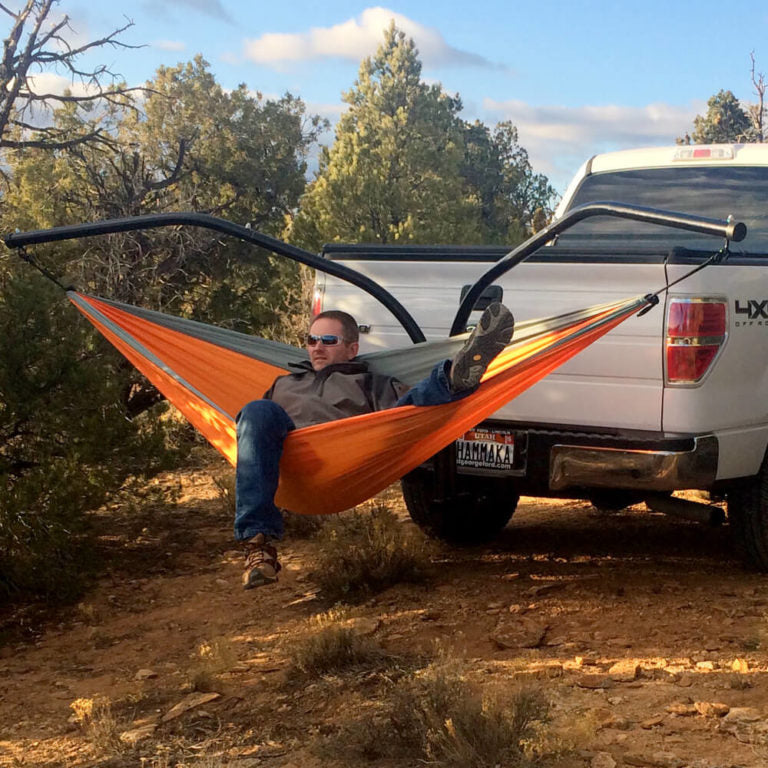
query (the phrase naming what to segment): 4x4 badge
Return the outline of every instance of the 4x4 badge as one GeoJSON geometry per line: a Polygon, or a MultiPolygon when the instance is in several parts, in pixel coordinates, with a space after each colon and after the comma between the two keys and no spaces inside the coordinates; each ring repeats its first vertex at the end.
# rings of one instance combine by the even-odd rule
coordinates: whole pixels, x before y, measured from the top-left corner
{"type": "Polygon", "coordinates": [[[740,300],[735,300],[735,314],[747,315],[750,320],[758,319],[768,319],[768,299],[764,300],[747,300],[744,307],[740,300]]]}

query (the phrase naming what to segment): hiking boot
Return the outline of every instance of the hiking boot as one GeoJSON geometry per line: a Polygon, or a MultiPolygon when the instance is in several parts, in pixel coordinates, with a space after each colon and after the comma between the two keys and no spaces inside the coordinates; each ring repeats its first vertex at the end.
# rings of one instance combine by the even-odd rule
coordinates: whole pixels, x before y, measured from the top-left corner
{"type": "Polygon", "coordinates": [[[245,562],[242,580],[244,589],[249,589],[278,581],[277,573],[282,569],[278,559],[276,548],[269,543],[268,537],[260,533],[245,542],[245,562]]]}
{"type": "Polygon", "coordinates": [[[506,346],[512,337],[514,328],[514,319],[512,313],[500,303],[496,302],[487,307],[475,328],[461,349],[453,359],[450,375],[451,390],[457,392],[472,389],[479,383],[482,376],[491,362],[506,346]]]}

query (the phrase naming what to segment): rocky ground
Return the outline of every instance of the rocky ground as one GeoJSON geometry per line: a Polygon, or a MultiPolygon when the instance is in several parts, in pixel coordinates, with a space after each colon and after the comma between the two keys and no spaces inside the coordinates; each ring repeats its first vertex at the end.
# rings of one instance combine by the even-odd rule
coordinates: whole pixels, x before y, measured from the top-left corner
{"type": "MultiPolygon", "coordinates": [[[[656,766],[663,768],[755,768],[768,765],[768,618],[768,579],[745,571],[732,558],[726,532],[645,512],[642,506],[606,516],[586,503],[524,498],[510,525],[492,545],[464,550],[435,546],[426,583],[396,585],[352,610],[362,632],[399,659],[428,658],[437,646],[463,660],[465,677],[475,689],[505,692],[529,685],[551,702],[551,728],[567,747],[556,764],[575,767],[656,766]]],[[[105,510],[99,517],[104,576],[78,605],[50,612],[44,621],[26,612],[4,613],[6,643],[0,647],[0,766],[302,766],[355,764],[318,750],[318,744],[343,722],[363,718],[383,689],[375,672],[318,676],[298,684],[290,678],[292,639],[306,633],[310,617],[330,607],[311,577],[317,541],[294,538],[283,549],[284,572],[278,585],[245,593],[239,589],[240,555],[229,539],[230,515],[206,467],[181,474],[183,493],[176,504],[128,516],[105,510]]],[[[397,491],[391,490],[385,499],[410,526],[397,491]]]]}

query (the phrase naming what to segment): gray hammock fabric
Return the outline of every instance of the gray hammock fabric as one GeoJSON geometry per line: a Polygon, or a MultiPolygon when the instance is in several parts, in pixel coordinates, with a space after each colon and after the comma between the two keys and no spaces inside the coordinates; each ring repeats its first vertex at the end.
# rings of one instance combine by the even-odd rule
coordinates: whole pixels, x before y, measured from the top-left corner
{"type": "MultiPolygon", "coordinates": [[[[158,325],[258,360],[286,369],[292,364],[308,359],[306,351],[288,344],[264,339],[244,333],[111,300],[93,296],[103,303],[158,325]]],[[[362,354],[359,359],[367,362],[373,371],[393,377],[411,386],[428,376],[434,365],[442,360],[453,357],[463,344],[469,334],[465,333],[446,339],[429,341],[395,349],[362,354]]],[[[540,335],[567,327],[598,312],[620,306],[626,301],[603,304],[551,317],[520,322],[515,325],[514,343],[517,344],[540,335]]],[[[70,298],[77,303],[76,294],[71,293],[70,298]]]]}

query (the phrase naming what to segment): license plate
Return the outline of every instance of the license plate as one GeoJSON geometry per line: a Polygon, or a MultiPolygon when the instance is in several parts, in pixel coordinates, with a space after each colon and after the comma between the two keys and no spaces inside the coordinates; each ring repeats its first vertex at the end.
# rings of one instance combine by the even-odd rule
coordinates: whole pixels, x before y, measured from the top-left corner
{"type": "Polygon", "coordinates": [[[511,470],[514,462],[514,433],[504,431],[475,428],[465,433],[463,437],[456,441],[456,462],[458,467],[493,470],[511,470]]]}

